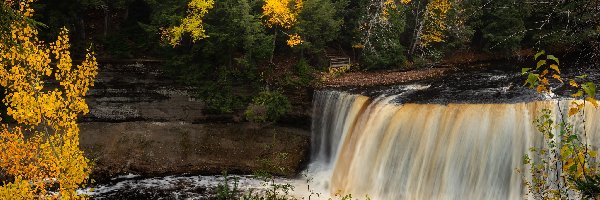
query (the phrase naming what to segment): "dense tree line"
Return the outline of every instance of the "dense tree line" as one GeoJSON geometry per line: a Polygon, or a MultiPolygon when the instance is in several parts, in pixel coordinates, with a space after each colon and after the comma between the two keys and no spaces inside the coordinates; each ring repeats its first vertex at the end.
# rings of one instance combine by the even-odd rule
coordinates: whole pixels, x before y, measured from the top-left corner
{"type": "Polygon", "coordinates": [[[253,96],[264,88],[275,89],[308,81],[288,81],[304,77],[313,70],[324,69],[329,63],[324,54],[329,51],[345,54],[353,58],[359,69],[396,69],[432,65],[457,52],[470,53],[485,53],[500,57],[510,56],[524,49],[545,49],[579,53],[590,60],[600,48],[599,40],[600,24],[600,2],[593,0],[570,1],[448,0],[304,0],[274,1],[273,6],[285,6],[293,20],[279,24],[272,22],[265,5],[269,5],[269,0],[216,0],[203,18],[202,25],[207,37],[194,43],[191,37],[184,35],[174,49],[160,35],[166,28],[175,26],[185,17],[188,6],[188,0],[118,0],[114,1],[98,0],[44,0],[33,4],[38,11],[37,20],[47,25],[41,37],[51,38],[58,28],[67,26],[71,32],[75,49],[84,49],[92,45],[102,58],[134,58],[147,57],[165,59],[170,72],[184,81],[199,86],[199,95],[217,110],[227,112],[244,108],[253,96]],[[290,71],[274,70],[285,65],[290,71]]]}
{"type": "MultiPolygon", "coordinates": [[[[473,1],[449,0],[303,0],[294,26],[284,28],[270,26],[263,10],[264,0],[225,1],[215,1],[214,8],[209,10],[204,23],[208,37],[219,37],[193,44],[183,40],[181,49],[197,46],[213,46],[215,51],[224,51],[228,54],[242,55],[251,61],[259,61],[274,54],[266,50],[274,38],[280,55],[296,54],[313,61],[321,60],[326,47],[342,49],[349,52],[354,48],[362,49],[361,64],[378,68],[402,67],[404,60],[412,61],[434,55],[443,56],[456,50],[462,50],[510,53],[523,48],[553,48],[562,49],[566,46],[577,49],[594,46],[598,38],[600,3],[592,0],[570,1],[541,1],[477,0],[473,1]],[[286,48],[285,37],[277,38],[275,34],[284,35],[298,34],[304,42],[296,48],[286,48]]],[[[160,43],[160,29],[174,25],[185,16],[187,0],[119,0],[115,1],[95,0],[46,0],[37,2],[35,6],[38,11],[37,20],[47,25],[47,29],[56,30],[64,26],[70,29],[82,48],[89,46],[84,41],[93,41],[97,49],[107,57],[138,57],[144,55],[159,57],[165,53],[160,43]]],[[[43,31],[48,34],[58,31],[43,31]]],[[[230,55],[224,58],[231,61],[230,55]]],[[[193,56],[206,56],[197,54],[193,56]]]]}

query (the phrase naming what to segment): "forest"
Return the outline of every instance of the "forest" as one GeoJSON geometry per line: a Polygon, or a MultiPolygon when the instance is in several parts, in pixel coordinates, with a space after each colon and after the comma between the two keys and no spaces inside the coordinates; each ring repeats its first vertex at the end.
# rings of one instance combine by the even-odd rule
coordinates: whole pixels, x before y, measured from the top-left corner
{"type": "Polygon", "coordinates": [[[0,199],[60,199],[83,198],[127,199],[194,198],[201,193],[208,199],[302,199],[323,195],[337,199],[414,199],[510,199],[531,197],[535,199],[571,199],[598,198],[600,194],[600,176],[596,154],[599,149],[600,126],[597,122],[596,82],[600,81],[600,0],[557,1],[471,0],[10,0],[3,0],[0,9],[0,120],[0,199]],[[147,179],[179,183],[178,189],[140,189],[147,179]],[[252,193],[258,177],[266,177],[262,193],[252,193]],[[111,190],[124,183],[137,185],[111,190]],[[306,190],[295,188],[312,181],[306,190]],[[202,180],[214,180],[206,185],[197,185],[202,180]]]}
{"type": "Polygon", "coordinates": [[[594,60],[600,45],[598,41],[599,21],[598,2],[589,0],[562,2],[532,1],[457,1],[447,0],[425,1],[316,0],[274,1],[249,0],[193,1],[188,3],[202,5],[195,11],[184,1],[120,0],[116,1],[86,0],[37,1],[32,7],[37,11],[33,19],[43,24],[40,33],[41,39],[54,38],[64,26],[70,30],[74,55],[81,57],[86,48],[91,46],[100,59],[155,59],[164,61],[171,74],[187,84],[198,85],[198,96],[204,99],[218,112],[230,112],[237,109],[243,109],[253,96],[266,88],[286,90],[295,86],[304,87],[311,84],[312,73],[316,71],[328,71],[329,61],[327,55],[339,55],[352,59],[352,70],[403,70],[423,68],[467,60],[522,59],[544,49],[577,60],[594,60]],[[165,39],[164,31],[183,22],[177,40],[165,39]],[[198,16],[182,21],[186,14],[198,16]],[[265,8],[272,2],[272,13],[265,8]],[[239,94],[239,89],[251,95],[239,94]],[[200,28],[198,33],[188,29],[200,28]]]}

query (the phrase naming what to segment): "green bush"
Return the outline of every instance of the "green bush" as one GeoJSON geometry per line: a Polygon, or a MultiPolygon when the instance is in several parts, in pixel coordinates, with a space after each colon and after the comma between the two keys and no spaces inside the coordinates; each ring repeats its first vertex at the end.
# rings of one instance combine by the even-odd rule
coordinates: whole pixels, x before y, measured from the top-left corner
{"type": "Polygon", "coordinates": [[[372,14],[365,16],[362,23],[370,24],[370,28],[364,27],[362,38],[362,44],[355,45],[361,47],[360,64],[366,69],[389,69],[402,67],[406,60],[405,54],[406,50],[403,45],[401,32],[402,34],[404,32],[406,25],[406,17],[404,8],[400,5],[395,8],[388,8],[386,11],[389,15],[386,21],[375,20],[369,17],[377,15],[372,14]],[[368,29],[369,31],[364,31],[368,29]]]}
{"type": "Polygon", "coordinates": [[[307,79],[308,80],[312,79],[313,67],[309,65],[307,61],[305,59],[301,59],[295,66],[296,66],[296,72],[299,77],[303,80],[307,79]]]}
{"type": "Polygon", "coordinates": [[[312,82],[314,79],[313,74],[314,70],[312,66],[308,64],[308,63],[305,59],[301,59],[294,67],[295,67],[293,72],[289,73],[287,73],[283,79],[284,83],[283,81],[284,86],[289,86],[297,88],[298,87],[307,87],[311,86],[312,82]]]}
{"type": "Polygon", "coordinates": [[[257,105],[253,103],[247,107],[247,108],[244,114],[245,114],[246,119],[252,122],[261,123],[267,122],[268,118],[267,115],[267,110],[266,106],[262,105],[257,105]]]}
{"type": "Polygon", "coordinates": [[[286,96],[278,91],[261,91],[258,95],[254,97],[252,102],[247,108],[244,114],[247,120],[257,123],[274,122],[278,120],[282,116],[291,108],[291,106],[286,96]]]}

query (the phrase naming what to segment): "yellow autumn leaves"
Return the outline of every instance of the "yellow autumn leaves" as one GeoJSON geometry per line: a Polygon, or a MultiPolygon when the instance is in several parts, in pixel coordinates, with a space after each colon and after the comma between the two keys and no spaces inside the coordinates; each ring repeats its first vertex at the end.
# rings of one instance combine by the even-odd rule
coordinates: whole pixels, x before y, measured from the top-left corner
{"type": "MultiPolygon", "coordinates": [[[[179,25],[162,30],[162,40],[174,47],[178,45],[185,33],[189,33],[193,41],[194,42],[208,37],[204,28],[203,20],[208,11],[214,7],[214,0],[191,0],[188,4],[188,9],[186,17],[182,19],[179,25]]],[[[266,20],[265,25],[270,28],[277,27],[288,30],[294,27],[297,23],[299,14],[303,7],[303,0],[265,0],[263,7],[263,16],[266,20]]],[[[288,34],[289,38],[287,41],[288,46],[293,47],[302,43],[302,40],[298,34],[288,34]]]]}
{"type": "MultiPolygon", "coordinates": [[[[434,43],[444,42],[446,37],[446,33],[445,33],[448,28],[448,14],[452,7],[451,1],[447,0],[432,0],[425,6],[425,10],[423,18],[423,31],[417,36],[418,40],[418,44],[422,47],[427,47],[434,43]]],[[[412,2],[412,0],[384,0],[382,10],[382,19],[387,20],[389,13],[388,9],[396,9],[399,3],[405,5],[406,5],[412,2]]]]}
{"type": "Polygon", "coordinates": [[[14,9],[22,17],[9,23],[10,33],[0,34],[2,41],[12,42],[0,42],[0,85],[6,90],[3,102],[7,107],[7,114],[17,123],[10,125],[3,123],[0,128],[0,173],[15,180],[0,186],[0,199],[65,198],[63,199],[82,198],[75,192],[88,178],[90,171],[87,160],[79,148],[79,129],[76,121],[78,116],[89,112],[88,107],[83,98],[93,84],[98,68],[93,52],[88,52],[81,65],[73,66],[69,51],[70,43],[67,30],[63,28],[55,42],[48,44],[38,39],[38,32],[25,19],[32,16],[34,10],[29,7],[32,0],[22,1],[10,1],[4,0],[4,4],[14,9]],[[57,190],[49,192],[49,188],[58,186],[57,190]],[[51,86],[52,81],[59,84],[51,86]]]}
{"type": "Polygon", "coordinates": [[[287,41],[288,46],[293,47],[302,43],[303,42],[301,38],[298,34],[291,34],[290,36],[289,34],[289,39],[287,41]]]}
{"type": "Polygon", "coordinates": [[[297,22],[298,15],[302,9],[303,5],[303,0],[266,0],[262,8],[263,10],[263,14],[267,19],[266,25],[270,28],[274,26],[278,26],[285,29],[291,29],[297,22]]]}
{"type": "Polygon", "coordinates": [[[445,38],[445,33],[444,33],[447,29],[447,15],[451,7],[449,0],[434,0],[427,4],[425,14],[425,23],[424,30],[420,38],[420,44],[422,47],[426,47],[433,43],[443,42],[445,38]]]}
{"type": "MultiPolygon", "coordinates": [[[[523,68],[521,73],[529,75],[524,85],[535,88],[538,93],[551,93],[550,82],[552,80],[562,83],[567,83],[570,88],[577,90],[571,96],[575,98],[580,98],[584,97],[584,100],[575,100],[571,101],[567,115],[570,117],[575,115],[584,109],[587,101],[595,108],[599,107],[595,98],[595,84],[591,82],[582,83],[578,83],[576,79],[583,79],[586,75],[562,80],[560,68],[560,63],[559,59],[552,55],[546,55],[546,51],[540,51],[533,57],[537,62],[536,66],[529,68],[523,68]]],[[[587,143],[578,143],[579,137],[568,123],[563,122],[556,125],[550,118],[550,111],[545,109],[542,116],[542,120],[538,121],[537,127],[540,132],[544,133],[546,138],[551,141],[550,146],[555,146],[552,140],[555,136],[552,131],[555,127],[560,128],[558,136],[561,142],[559,153],[562,164],[560,169],[569,180],[580,180],[587,174],[591,174],[596,172],[596,168],[588,164],[586,160],[597,157],[597,152],[588,148],[587,143]]],[[[526,160],[526,164],[532,164],[532,174],[536,174],[544,176],[543,178],[548,178],[545,171],[536,169],[543,169],[545,164],[536,164],[530,160],[526,160]]],[[[530,190],[539,190],[545,186],[545,179],[536,179],[534,178],[531,183],[527,182],[526,183],[530,190]]],[[[549,193],[556,194],[561,193],[557,188],[549,189],[549,193]]],[[[572,187],[572,181],[567,181],[567,187],[572,187]]],[[[540,150],[540,154],[547,153],[540,150]]]]}
{"type": "MultiPolygon", "coordinates": [[[[263,7],[263,16],[266,17],[266,23],[267,27],[271,28],[275,27],[279,27],[283,29],[292,29],[297,23],[299,14],[302,10],[303,6],[303,0],[265,0],[263,7]]],[[[298,34],[289,34],[289,37],[287,41],[288,46],[293,47],[302,43],[303,42],[301,38],[298,34]]]]}
{"type": "Polygon", "coordinates": [[[529,74],[525,84],[531,88],[535,88],[538,93],[550,93],[550,81],[553,80],[563,83],[567,82],[570,87],[576,91],[575,93],[571,94],[571,97],[584,99],[584,101],[572,101],[568,112],[568,116],[572,116],[578,113],[585,106],[585,102],[589,102],[595,109],[599,106],[595,98],[596,92],[596,85],[592,82],[578,83],[576,79],[582,79],[587,76],[583,75],[568,79],[564,79],[561,77],[560,62],[558,58],[553,55],[546,55],[546,51],[540,51],[533,57],[537,62],[535,67],[527,68],[522,68],[522,74],[529,74]]]}
{"type": "Polygon", "coordinates": [[[188,4],[188,11],[186,17],[182,19],[180,25],[166,29],[165,28],[162,32],[163,41],[167,41],[170,45],[175,46],[179,45],[184,33],[189,33],[191,37],[194,42],[208,37],[205,32],[203,21],[204,16],[208,13],[209,10],[213,8],[214,4],[214,0],[191,0],[188,4]]]}
{"type": "Polygon", "coordinates": [[[586,166],[590,164],[586,162],[586,154],[589,154],[589,157],[595,158],[598,153],[590,149],[589,148],[586,153],[586,149],[580,146],[575,146],[563,145],[560,150],[560,154],[563,159],[564,164],[562,166],[562,170],[568,173],[572,178],[579,179],[583,178],[585,174],[589,174],[596,171],[596,168],[590,166],[586,166]]]}

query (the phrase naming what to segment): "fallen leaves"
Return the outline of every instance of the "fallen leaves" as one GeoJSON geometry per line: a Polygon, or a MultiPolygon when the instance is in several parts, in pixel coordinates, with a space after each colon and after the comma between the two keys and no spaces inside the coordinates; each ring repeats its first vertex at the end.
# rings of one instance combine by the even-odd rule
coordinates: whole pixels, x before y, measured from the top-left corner
{"type": "Polygon", "coordinates": [[[333,87],[356,86],[371,86],[390,85],[404,83],[412,81],[428,79],[439,77],[444,75],[453,70],[449,68],[433,68],[435,69],[417,70],[400,72],[396,71],[361,72],[349,72],[342,75],[338,77],[327,77],[324,74],[323,83],[323,87],[333,87]]]}

